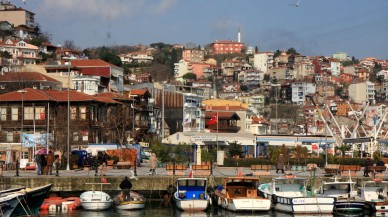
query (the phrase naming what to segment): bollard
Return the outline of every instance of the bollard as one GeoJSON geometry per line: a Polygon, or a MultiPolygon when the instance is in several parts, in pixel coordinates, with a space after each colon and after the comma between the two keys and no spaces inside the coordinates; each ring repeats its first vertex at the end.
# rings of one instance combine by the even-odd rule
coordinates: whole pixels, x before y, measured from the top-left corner
{"type": "Polygon", "coordinates": [[[210,163],[210,175],[213,175],[213,160],[211,160],[210,163]]]}
{"type": "Polygon", "coordinates": [[[173,165],[173,176],[175,176],[175,173],[176,163],[174,158],[173,165]]]}
{"type": "Polygon", "coordinates": [[[0,165],[0,177],[4,176],[3,175],[3,165],[0,165]]]}
{"type": "Polygon", "coordinates": [[[137,158],[135,158],[134,165],[134,176],[137,176],[137,158]]]}
{"type": "Polygon", "coordinates": [[[59,163],[57,159],[55,164],[56,166],[56,172],[55,176],[59,176],[59,163]]]}
{"type": "Polygon", "coordinates": [[[16,160],[16,175],[14,176],[18,177],[19,175],[19,169],[20,165],[19,160],[16,160]]]}

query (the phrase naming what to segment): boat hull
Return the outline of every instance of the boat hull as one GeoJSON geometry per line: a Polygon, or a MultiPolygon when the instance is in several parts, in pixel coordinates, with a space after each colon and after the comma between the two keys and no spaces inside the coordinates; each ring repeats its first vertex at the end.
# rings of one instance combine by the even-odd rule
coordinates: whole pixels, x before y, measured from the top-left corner
{"type": "Polygon", "coordinates": [[[376,212],[378,214],[383,214],[387,215],[388,213],[388,201],[386,202],[371,202],[367,201],[366,203],[365,201],[366,206],[373,212],[376,212]]]}
{"type": "Polygon", "coordinates": [[[143,201],[129,201],[127,202],[123,202],[115,207],[118,209],[123,210],[135,210],[144,209],[145,205],[145,202],[143,201]]]}
{"type": "Polygon", "coordinates": [[[232,199],[221,198],[217,199],[219,200],[218,202],[222,208],[232,211],[248,211],[252,210],[259,211],[266,211],[270,210],[271,206],[271,202],[269,199],[255,198],[234,198],[232,199]]]}
{"type": "Polygon", "coordinates": [[[203,199],[205,200],[199,199],[193,199],[195,200],[186,199],[182,200],[177,198],[174,196],[174,200],[175,204],[177,207],[178,208],[185,211],[202,211],[206,210],[209,204],[209,200],[203,199]]]}
{"type": "Polygon", "coordinates": [[[22,199],[24,195],[22,194],[14,193],[16,194],[11,194],[7,196],[3,196],[0,200],[0,214],[5,217],[7,217],[11,216],[11,215],[19,203],[22,199]]]}
{"type": "Polygon", "coordinates": [[[31,215],[38,215],[39,211],[40,208],[44,201],[44,200],[48,195],[52,187],[52,183],[47,185],[30,189],[29,188],[21,190],[21,192],[25,192],[25,195],[23,200],[17,206],[14,211],[12,215],[18,216],[31,215]]]}
{"type": "Polygon", "coordinates": [[[328,214],[332,213],[334,209],[335,199],[331,197],[299,197],[295,198],[283,197],[276,197],[275,210],[279,211],[292,213],[297,214],[328,214]]]}
{"type": "Polygon", "coordinates": [[[88,191],[86,192],[85,192],[80,195],[81,207],[86,210],[96,210],[96,211],[109,209],[112,205],[113,201],[109,195],[104,192],[100,191],[88,191]]]}
{"type": "Polygon", "coordinates": [[[336,212],[363,212],[365,204],[364,202],[358,201],[339,201],[337,200],[335,204],[335,208],[334,208],[336,212]]]}

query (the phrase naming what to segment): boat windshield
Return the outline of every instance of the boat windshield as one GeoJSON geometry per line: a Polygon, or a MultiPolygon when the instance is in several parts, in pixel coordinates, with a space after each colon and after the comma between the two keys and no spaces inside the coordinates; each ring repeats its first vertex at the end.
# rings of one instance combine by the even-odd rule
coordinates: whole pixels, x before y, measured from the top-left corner
{"type": "Polygon", "coordinates": [[[206,185],[206,180],[202,180],[188,179],[183,179],[185,180],[180,180],[178,181],[178,185],[179,187],[183,186],[194,187],[205,187],[206,185]]]}
{"type": "Polygon", "coordinates": [[[350,184],[326,184],[323,186],[323,190],[326,191],[350,191],[350,184]]]}

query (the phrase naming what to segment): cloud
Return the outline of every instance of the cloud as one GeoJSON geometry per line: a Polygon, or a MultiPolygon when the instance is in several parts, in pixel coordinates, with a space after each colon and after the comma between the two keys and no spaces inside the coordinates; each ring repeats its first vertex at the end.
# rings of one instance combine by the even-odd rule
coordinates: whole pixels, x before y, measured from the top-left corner
{"type": "Polygon", "coordinates": [[[114,19],[118,17],[127,16],[131,16],[135,14],[143,4],[144,0],[108,0],[110,1],[102,0],[47,0],[43,0],[43,9],[49,11],[54,11],[56,16],[62,15],[63,16],[67,16],[77,14],[81,14],[84,16],[100,16],[106,19],[114,19]]]}
{"type": "Polygon", "coordinates": [[[151,11],[155,14],[162,14],[169,10],[171,8],[176,5],[177,0],[160,0],[160,3],[151,6],[151,11]]]}

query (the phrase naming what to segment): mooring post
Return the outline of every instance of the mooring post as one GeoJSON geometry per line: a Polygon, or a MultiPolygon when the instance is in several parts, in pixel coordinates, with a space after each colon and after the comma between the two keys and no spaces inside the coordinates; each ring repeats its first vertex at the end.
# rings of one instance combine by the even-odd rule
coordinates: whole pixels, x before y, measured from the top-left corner
{"type": "Polygon", "coordinates": [[[175,176],[175,173],[176,163],[174,158],[173,165],[173,176],[175,176]]]}
{"type": "Polygon", "coordinates": [[[134,175],[137,176],[137,158],[136,156],[134,163],[134,175]]]}
{"type": "Polygon", "coordinates": [[[213,175],[213,160],[211,160],[210,163],[210,175],[213,175]]]}
{"type": "Polygon", "coordinates": [[[19,160],[16,160],[16,175],[14,176],[18,177],[19,175],[19,170],[20,164],[19,160]]]}

